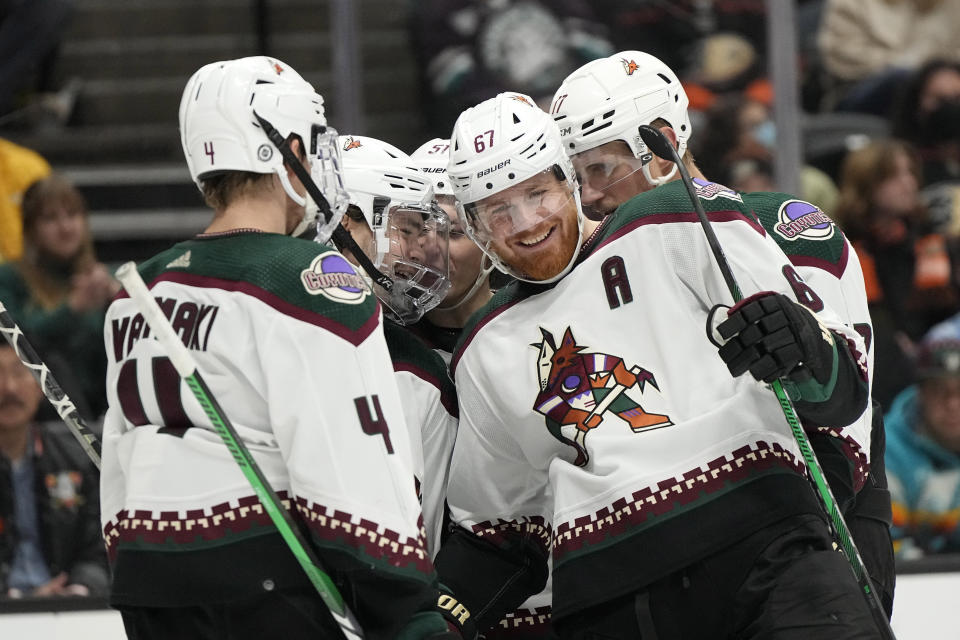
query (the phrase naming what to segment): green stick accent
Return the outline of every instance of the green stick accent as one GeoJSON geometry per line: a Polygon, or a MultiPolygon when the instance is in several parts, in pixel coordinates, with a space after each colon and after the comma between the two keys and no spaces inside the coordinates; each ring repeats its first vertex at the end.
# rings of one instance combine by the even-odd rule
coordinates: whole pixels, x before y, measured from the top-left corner
{"type": "Polygon", "coordinates": [[[184,378],[184,379],[255,492],[276,527],[288,545],[328,608],[337,615],[344,616],[346,612],[342,596],[327,574],[317,567],[307,550],[301,533],[295,529],[289,514],[282,505],[282,501],[267,483],[261,471],[247,448],[243,446],[231,424],[225,419],[225,415],[198,372],[184,378]]]}

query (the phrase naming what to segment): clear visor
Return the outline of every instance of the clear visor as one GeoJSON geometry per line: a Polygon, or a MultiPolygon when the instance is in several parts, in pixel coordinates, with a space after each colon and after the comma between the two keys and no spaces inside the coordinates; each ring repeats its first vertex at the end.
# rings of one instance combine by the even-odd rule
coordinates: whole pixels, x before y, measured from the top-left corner
{"type": "Polygon", "coordinates": [[[310,148],[311,177],[328,203],[332,212],[330,219],[326,220],[319,207],[308,194],[306,208],[306,217],[309,222],[316,222],[317,235],[316,242],[326,243],[339,224],[349,204],[349,195],[343,183],[340,154],[336,130],[330,127],[313,126],[310,148]]]}
{"type": "Polygon", "coordinates": [[[477,202],[463,205],[463,209],[467,216],[468,227],[475,241],[483,248],[509,239],[539,227],[546,227],[552,218],[564,212],[573,198],[573,191],[567,181],[558,179],[552,167],[518,184],[477,202]]]}
{"type": "Polygon", "coordinates": [[[602,192],[631,177],[637,172],[642,170],[653,158],[652,154],[644,152],[639,159],[625,152],[600,147],[575,154],[571,159],[579,184],[586,188],[602,192]]]}
{"type": "Polygon", "coordinates": [[[449,278],[449,244],[450,224],[447,215],[435,204],[424,205],[405,203],[391,206],[386,213],[384,225],[374,233],[377,237],[376,266],[394,280],[393,290],[389,293],[378,289],[379,297],[390,315],[401,324],[410,324],[419,320],[423,315],[441,302],[451,285],[449,278]]]}

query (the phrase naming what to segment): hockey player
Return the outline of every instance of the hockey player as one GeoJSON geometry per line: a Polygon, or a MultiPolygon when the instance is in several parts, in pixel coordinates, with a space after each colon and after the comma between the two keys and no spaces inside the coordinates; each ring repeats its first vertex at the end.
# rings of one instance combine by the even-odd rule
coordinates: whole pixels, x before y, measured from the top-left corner
{"type": "MultiPolygon", "coordinates": [[[[452,287],[441,305],[426,314],[425,318],[411,328],[438,352],[449,365],[455,345],[471,315],[489,301],[493,294],[490,288],[489,277],[493,267],[480,248],[466,235],[465,228],[459,218],[447,169],[450,141],[446,139],[433,139],[423,144],[410,157],[418,163],[418,168],[433,180],[436,199],[451,220],[450,246],[452,287]]],[[[547,637],[549,632],[551,593],[548,585],[544,590],[528,599],[515,611],[509,613],[491,629],[484,633],[486,640],[505,640],[509,638],[522,638],[528,640],[547,637]]]]}
{"type": "MultiPolygon", "coordinates": [[[[266,134],[260,118],[276,129],[334,207],[334,214],[317,227],[322,238],[329,236],[347,204],[337,167],[336,133],[326,127],[322,98],[293,69],[273,58],[255,57],[209,64],[199,69],[186,84],[180,108],[180,131],[188,168],[214,212],[207,230],[141,264],[141,273],[272,486],[299,517],[323,565],[369,639],[453,637],[435,610],[436,580],[421,528],[406,427],[384,340],[379,306],[365,281],[341,254],[321,244],[295,238],[316,216],[317,207],[266,134]]],[[[101,521],[113,569],[111,603],[120,610],[130,638],[340,638],[328,610],[266,514],[232,456],[150,332],[133,302],[122,293],[108,309],[105,331],[109,407],[104,424],[101,521]]]]}
{"type": "Polygon", "coordinates": [[[386,142],[364,136],[340,136],[344,185],[349,195],[350,203],[342,223],[367,255],[375,258],[375,265],[394,280],[393,291],[389,293],[375,284],[374,289],[385,309],[384,331],[401,397],[401,403],[410,433],[417,489],[420,494],[429,551],[434,555],[438,547],[443,519],[447,472],[457,426],[457,400],[445,361],[407,329],[442,301],[450,287],[448,261],[449,222],[444,212],[435,205],[431,180],[418,171],[405,153],[386,142]]]}
{"type": "MultiPolygon", "coordinates": [[[[783,193],[736,193],[703,177],[687,148],[693,132],[687,111],[688,99],[674,72],[655,57],[639,51],[624,51],[610,57],[590,62],[568,76],[557,90],[551,112],[561,129],[564,146],[581,181],[583,204],[600,220],[633,196],[681,178],[672,163],[653,156],[638,136],[639,125],[656,125],[674,142],[703,200],[742,200],[789,258],[791,263],[784,272],[800,302],[817,312],[825,304],[864,336],[869,372],[873,369],[872,330],[860,265],[854,249],[839,228],[816,206],[783,193]]],[[[811,440],[845,516],[889,618],[892,611],[895,570],[889,530],[892,515],[884,465],[884,432],[881,412],[869,408],[841,434],[810,428],[811,440]],[[865,482],[859,469],[864,463],[847,439],[852,432],[856,440],[870,443],[870,472],[865,482]]]]}
{"type": "Polygon", "coordinates": [[[502,94],[462,113],[454,128],[449,171],[466,230],[498,267],[518,278],[470,321],[452,362],[460,403],[460,424],[451,466],[448,501],[458,529],[436,557],[442,584],[451,591],[439,603],[469,636],[491,625],[545,584],[545,555],[553,553],[553,626],[561,638],[873,637],[873,622],[845,558],[833,550],[827,523],[804,474],[802,458],[775,396],[759,382],[784,377],[799,414],[819,424],[842,428],[861,414],[868,398],[861,337],[826,308],[816,316],[794,301],[785,257],[737,200],[706,201],[720,243],[741,248],[730,260],[741,285],[755,293],[732,309],[718,330],[731,341],[718,354],[706,322],[730,297],[681,184],[637,196],[601,224],[583,218],[573,169],[563,149],[557,124],[521,94],[502,94]]]}
{"type": "Polygon", "coordinates": [[[455,345],[469,317],[489,301],[493,294],[490,288],[489,276],[493,268],[480,249],[467,235],[455,207],[453,192],[447,172],[449,153],[449,140],[436,138],[424,143],[411,156],[418,169],[433,182],[435,199],[450,220],[450,275],[451,287],[443,301],[435,308],[427,312],[421,321],[411,326],[412,330],[441,355],[448,365],[455,345]]]}

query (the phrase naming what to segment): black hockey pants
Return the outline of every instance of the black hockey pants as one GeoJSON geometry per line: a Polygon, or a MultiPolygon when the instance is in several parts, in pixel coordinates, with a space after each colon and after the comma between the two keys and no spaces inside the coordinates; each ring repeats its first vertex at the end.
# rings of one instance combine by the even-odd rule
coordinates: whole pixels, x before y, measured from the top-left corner
{"type": "Polygon", "coordinates": [[[817,516],[797,516],[776,524],[728,548],[652,584],[642,590],[553,622],[560,640],[809,640],[872,639],[880,636],[845,556],[831,548],[831,540],[824,522],[817,516]]]}
{"type": "Polygon", "coordinates": [[[341,638],[338,628],[315,590],[307,589],[266,592],[251,599],[232,603],[203,605],[191,607],[120,607],[126,633],[129,640],[262,640],[275,638],[285,640],[319,640],[341,638]]]}

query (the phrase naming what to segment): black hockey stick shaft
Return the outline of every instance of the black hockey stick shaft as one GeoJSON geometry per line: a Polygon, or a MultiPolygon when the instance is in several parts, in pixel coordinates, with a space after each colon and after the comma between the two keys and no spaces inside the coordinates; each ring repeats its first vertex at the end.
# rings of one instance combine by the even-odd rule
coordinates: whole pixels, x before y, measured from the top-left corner
{"type": "Polygon", "coordinates": [[[118,269],[117,276],[167,354],[170,360],[197,400],[217,433],[225,444],[267,513],[329,610],[346,640],[363,640],[363,632],[335,585],[322,568],[320,561],[289,512],[285,507],[201,375],[193,357],[184,345],[146,286],[133,262],[127,262],[118,269]]]}
{"type": "MultiPolygon", "coordinates": [[[[771,385],[809,471],[809,479],[831,526],[831,531],[836,543],[844,552],[880,631],[885,638],[896,639],[893,631],[871,583],[870,578],[834,497],[793,406],[780,381],[776,379],[771,385]]],[[[648,125],[641,125],[638,130],[643,141],[654,154],[675,164],[707,238],[711,250],[734,302],[741,301],[743,295],[704,209],[697,195],[689,173],[676,149],[659,129],[648,125]]]]}
{"type": "MultiPolygon", "coordinates": [[[[286,163],[294,172],[309,194],[318,205],[326,221],[330,220],[333,214],[328,202],[282,136],[271,123],[254,112],[255,117],[263,130],[272,143],[278,148],[286,163]]],[[[393,280],[374,266],[372,262],[346,229],[338,225],[331,236],[340,251],[348,249],[371,279],[387,291],[391,291],[394,285],[393,280]]]]}
{"type": "Polygon", "coordinates": [[[50,370],[26,338],[23,332],[6,309],[5,305],[0,300],[0,332],[12,347],[20,360],[29,370],[40,386],[45,396],[61,418],[95,466],[99,470],[101,466],[101,443],[81,417],[75,406],[56,380],[50,370]]]}

